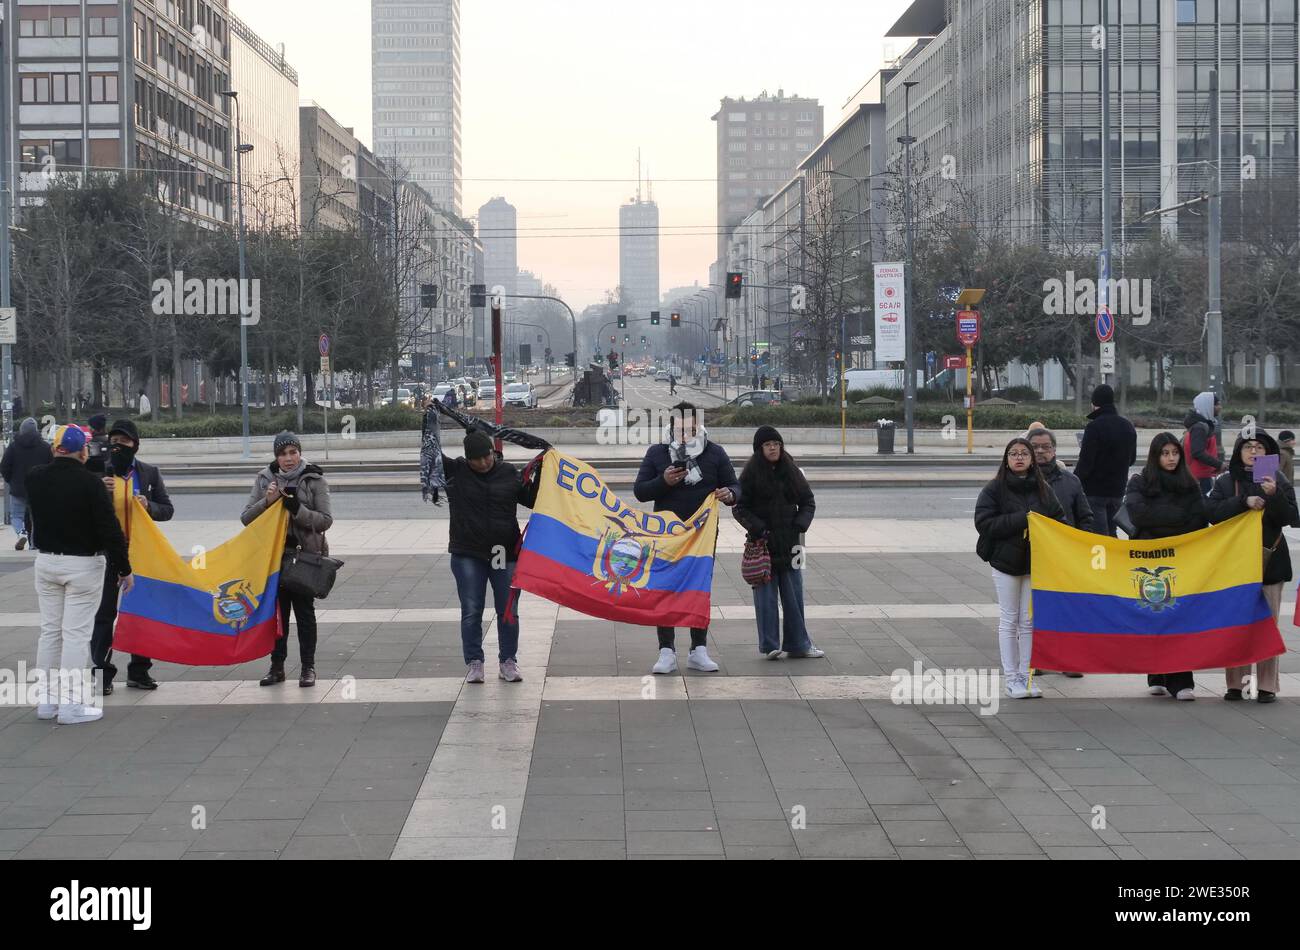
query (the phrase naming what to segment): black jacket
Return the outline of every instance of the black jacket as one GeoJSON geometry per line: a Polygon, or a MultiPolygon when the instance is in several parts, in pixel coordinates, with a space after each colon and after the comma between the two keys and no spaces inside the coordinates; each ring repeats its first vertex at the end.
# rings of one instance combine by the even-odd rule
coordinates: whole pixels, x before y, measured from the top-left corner
{"type": "Polygon", "coordinates": [[[1195,483],[1186,490],[1178,491],[1159,484],[1153,488],[1149,488],[1142,473],[1136,473],[1129,481],[1125,497],[1125,506],[1135,530],[1132,540],[1152,540],[1184,534],[1202,529],[1210,523],[1209,512],[1199,488],[1195,483]]]}
{"type": "Polygon", "coordinates": [[[1054,462],[1046,469],[1040,466],[1040,470],[1044,470],[1050,485],[1063,509],[1065,523],[1085,531],[1092,531],[1094,517],[1080,479],[1054,462]]]}
{"type": "Polygon", "coordinates": [[[662,477],[671,463],[670,445],[660,443],[651,446],[644,457],[634,484],[634,496],[639,501],[654,501],[654,512],[670,511],[683,521],[689,519],[711,493],[720,488],[730,488],[738,501],[743,494],[731,461],[721,446],[708,440],[702,454],[696,459],[702,479],[694,485],[688,485],[683,481],[672,487],[662,477]]]}
{"type": "Polygon", "coordinates": [[[740,479],[742,501],[733,506],[733,516],[746,529],[748,540],[754,540],[766,534],[768,551],[774,568],[787,571],[792,564],[793,550],[812,523],[816,507],[813,493],[805,478],[792,463],[776,466],[770,479],[762,478],[760,466],[773,467],[760,453],[753,456],[742,471],[740,479]]]}
{"type": "Polygon", "coordinates": [[[443,461],[450,515],[449,553],[493,561],[497,547],[504,548],[508,562],[516,561],[520,533],[516,509],[521,504],[531,509],[536,498],[538,483],[535,478],[527,485],[522,482],[521,472],[511,463],[498,459],[488,473],[481,475],[474,472],[465,458],[453,458],[443,455],[443,461]]]}
{"type": "Polygon", "coordinates": [[[1065,521],[1064,510],[1053,492],[1048,492],[1046,503],[1041,499],[1032,480],[1020,480],[1012,476],[1005,485],[994,478],[982,490],[977,500],[974,517],[975,526],[981,537],[981,545],[990,545],[988,561],[992,567],[1006,574],[1021,576],[1030,574],[1030,547],[1028,535],[1028,512],[1034,511],[1057,520],[1065,521]]]}
{"type": "Polygon", "coordinates": [[[1130,421],[1119,415],[1115,406],[1111,404],[1097,409],[1087,416],[1090,420],[1084,431],[1083,443],[1073,472],[1082,482],[1086,495],[1093,497],[1118,498],[1124,495],[1130,467],[1137,461],[1137,431],[1130,421]]]}
{"type": "MultiPolygon", "coordinates": [[[[1269,560],[1263,576],[1263,584],[1288,583],[1293,578],[1288,545],[1282,529],[1286,527],[1300,527],[1300,517],[1294,488],[1279,471],[1274,494],[1266,497],[1261,487],[1253,482],[1250,470],[1245,467],[1241,458],[1242,438],[1237,438],[1227,472],[1217,477],[1206,502],[1211,522],[1222,522],[1248,511],[1246,499],[1254,494],[1266,499],[1263,515],[1263,546],[1270,547],[1277,541],[1277,547],[1269,560]]],[[[1254,438],[1264,443],[1269,454],[1278,454],[1278,447],[1273,437],[1258,431],[1254,438]]]]}
{"type": "MultiPolygon", "coordinates": [[[[160,473],[157,467],[136,459],[133,464],[138,476],[140,494],[147,501],[150,518],[156,522],[163,522],[171,520],[174,514],[174,508],[160,473]]],[[[105,452],[97,457],[91,457],[86,464],[87,470],[103,478],[109,454],[105,452]]]]}
{"type": "Polygon", "coordinates": [[[16,497],[23,498],[27,497],[26,476],[35,467],[49,464],[53,459],[51,448],[41,437],[39,430],[21,431],[6,448],[0,461],[0,475],[7,484],[9,492],[16,497]]]}
{"type": "Polygon", "coordinates": [[[121,577],[131,573],[126,541],[102,481],[75,459],[60,456],[47,465],[36,467],[28,473],[26,482],[30,531],[33,545],[39,552],[86,557],[106,552],[111,570],[121,577]]]}

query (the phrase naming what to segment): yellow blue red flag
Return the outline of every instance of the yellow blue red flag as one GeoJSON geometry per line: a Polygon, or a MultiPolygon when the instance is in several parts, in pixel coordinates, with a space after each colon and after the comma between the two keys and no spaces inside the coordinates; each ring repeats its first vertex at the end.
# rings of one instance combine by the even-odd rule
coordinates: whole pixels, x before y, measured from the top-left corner
{"type": "Polygon", "coordinates": [[[279,573],[288,517],[282,503],[277,502],[236,536],[217,547],[185,558],[177,553],[143,508],[130,499],[130,487],[121,479],[115,479],[114,506],[129,542],[129,553],[135,579],[134,588],[121,598],[113,645],[119,651],[187,665],[218,666],[244,663],[270,654],[279,631],[277,603],[279,573]]]}
{"type": "Polygon", "coordinates": [[[1030,514],[1033,638],[1031,663],[1035,668],[1100,673],[1161,673],[1242,666],[1286,652],[1283,641],[1262,590],[1262,513],[1252,512],[1192,533],[1157,540],[1124,541],[1085,532],[1036,514],[1030,514]]]}
{"type": "Polygon", "coordinates": [[[685,522],[670,512],[649,513],[627,505],[606,485],[597,471],[586,463],[549,449],[543,457],[538,495],[525,533],[513,583],[516,587],[591,616],[638,625],[708,627],[711,586],[718,525],[718,506],[712,495],[685,522]]]}

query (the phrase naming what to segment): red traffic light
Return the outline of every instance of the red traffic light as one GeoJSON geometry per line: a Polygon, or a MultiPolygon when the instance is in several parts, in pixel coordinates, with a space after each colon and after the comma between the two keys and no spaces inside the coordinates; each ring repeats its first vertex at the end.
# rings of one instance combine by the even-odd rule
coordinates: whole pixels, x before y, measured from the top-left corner
{"type": "Polygon", "coordinates": [[[728,299],[740,299],[744,276],[742,272],[727,272],[727,281],[725,294],[728,299]]]}

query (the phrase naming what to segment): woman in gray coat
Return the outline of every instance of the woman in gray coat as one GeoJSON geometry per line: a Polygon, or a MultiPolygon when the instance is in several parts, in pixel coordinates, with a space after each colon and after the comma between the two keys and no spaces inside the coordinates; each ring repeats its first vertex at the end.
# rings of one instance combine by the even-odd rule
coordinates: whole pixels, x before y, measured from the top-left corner
{"type": "MultiPolygon", "coordinates": [[[[333,522],[328,484],[321,468],[302,459],[300,440],[292,432],[278,434],[274,442],[275,461],[257,473],[252,491],[241,517],[242,524],[249,525],[277,500],[282,500],[290,517],[285,543],[285,551],[301,550],[326,556],[329,552],[325,534],[333,522]]],[[[288,634],[291,612],[297,621],[301,665],[299,687],[313,687],[316,681],[315,664],[317,626],[313,596],[293,593],[281,586],[278,599],[282,636],[277,639],[271,657],[271,670],[259,683],[264,687],[285,681],[284,668],[288,650],[288,634]]]]}

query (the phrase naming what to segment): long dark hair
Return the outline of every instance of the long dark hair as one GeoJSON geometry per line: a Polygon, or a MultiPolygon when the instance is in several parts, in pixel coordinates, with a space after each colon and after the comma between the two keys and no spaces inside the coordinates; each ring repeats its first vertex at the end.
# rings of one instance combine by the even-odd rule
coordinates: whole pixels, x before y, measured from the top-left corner
{"type": "Polygon", "coordinates": [[[1000,465],[994,480],[1003,491],[1007,490],[1007,482],[1009,477],[1014,474],[1009,468],[1008,457],[1010,449],[1017,444],[1022,446],[1030,453],[1030,465],[1025,477],[1031,478],[1035,483],[1040,500],[1046,505],[1051,493],[1051,488],[1034,460],[1033,448],[1030,442],[1025,437],[1016,437],[1009,441],[1004,449],[1000,465]]]}
{"type": "Polygon", "coordinates": [[[1165,473],[1173,480],[1175,488],[1179,491],[1199,490],[1199,485],[1189,470],[1181,441],[1170,432],[1161,432],[1153,439],[1149,449],[1146,463],[1141,473],[1146,490],[1150,493],[1159,493],[1162,483],[1161,474],[1165,473]],[[1172,445],[1177,449],[1179,457],[1177,468],[1172,472],[1166,473],[1160,463],[1160,457],[1166,445],[1172,445]]]}
{"type": "Polygon", "coordinates": [[[783,495],[791,500],[795,499],[800,492],[808,487],[804,476],[793,458],[782,443],[780,456],[776,463],[768,463],[760,446],[747,461],[740,475],[740,480],[751,485],[753,490],[761,495],[770,494],[783,495]]]}

